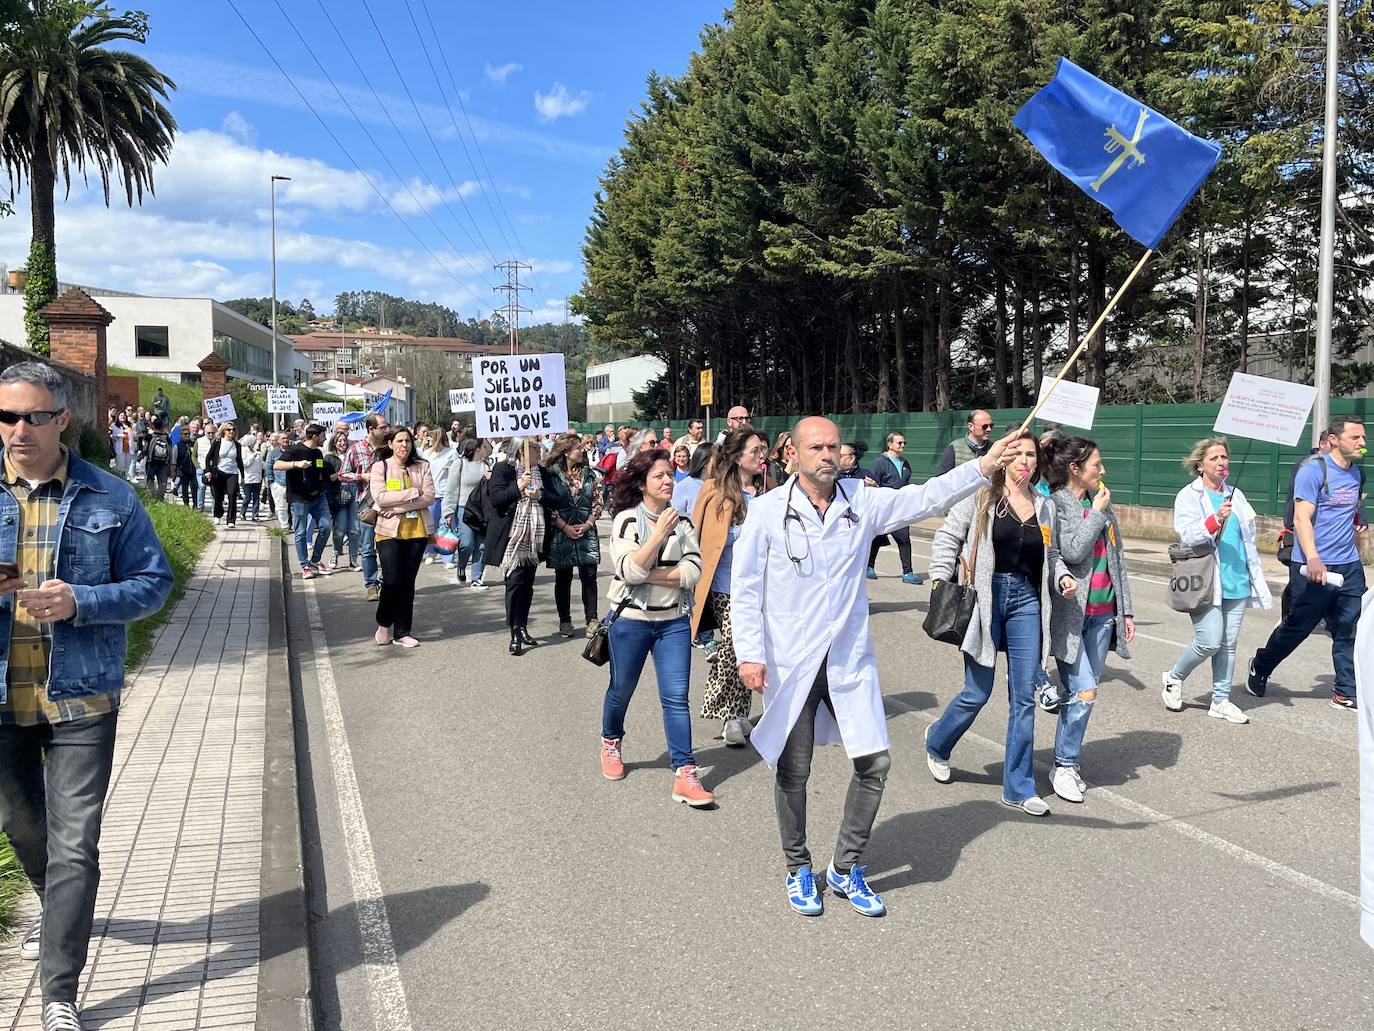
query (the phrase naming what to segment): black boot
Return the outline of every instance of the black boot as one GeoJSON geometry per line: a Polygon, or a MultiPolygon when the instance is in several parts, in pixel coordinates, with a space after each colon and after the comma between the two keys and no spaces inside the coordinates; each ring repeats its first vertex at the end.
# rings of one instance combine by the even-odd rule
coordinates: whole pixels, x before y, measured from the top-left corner
{"type": "Polygon", "coordinates": [[[519,628],[511,628],[511,639],[509,649],[509,653],[514,656],[521,656],[523,653],[523,642],[519,628]]]}
{"type": "Polygon", "coordinates": [[[527,647],[534,647],[540,643],[528,633],[526,627],[522,626],[515,629],[522,643],[527,647]]]}

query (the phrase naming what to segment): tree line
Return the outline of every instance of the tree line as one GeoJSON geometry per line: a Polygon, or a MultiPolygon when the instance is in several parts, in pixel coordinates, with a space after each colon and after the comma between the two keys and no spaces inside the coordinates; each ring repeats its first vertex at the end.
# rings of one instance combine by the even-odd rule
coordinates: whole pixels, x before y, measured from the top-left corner
{"type": "MultiPolygon", "coordinates": [[[[720,24],[707,27],[684,75],[649,77],[646,97],[601,179],[584,244],[584,285],[574,304],[596,341],[619,350],[655,350],[668,362],[664,388],[675,418],[696,410],[695,371],[714,367],[718,402],[751,404],[755,410],[859,412],[1024,405],[1043,374],[1053,374],[1142,253],[1099,207],[1053,170],[1014,129],[1011,116],[1050,77],[1061,54],[1224,148],[1224,158],[1075,371],[1076,379],[1102,388],[1108,402],[1211,400],[1236,369],[1310,377],[1315,316],[1325,6],[1291,0],[740,0],[720,24]]],[[[1342,393],[1368,382],[1374,369],[1352,358],[1371,334],[1370,289],[1374,268],[1374,108],[1370,95],[1374,26],[1370,0],[1334,0],[1342,5],[1340,212],[1337,228],[1335,390],[1342,393]]]]}

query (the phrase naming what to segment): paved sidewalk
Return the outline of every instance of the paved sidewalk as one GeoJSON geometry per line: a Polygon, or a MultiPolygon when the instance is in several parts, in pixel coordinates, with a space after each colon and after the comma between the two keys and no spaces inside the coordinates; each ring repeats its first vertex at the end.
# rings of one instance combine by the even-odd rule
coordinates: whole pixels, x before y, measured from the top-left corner
{"type": "MultiPolygon", "coordinates": [[[[113,776],[102,831],[102,880],[80,1003],[86,1028],[253,1029],[258,995],[260,866],[262,861],[262,809],[271,541],[261,527],[251,525],[221,532],[208,546],[189,588],[158,636],[142,669],[129,682],[120,719],[113,776]]],[[[0,958],[0,1030],[41,1027],[37,965],[20,960],[13,942],[6,942],[0,958]]]]}

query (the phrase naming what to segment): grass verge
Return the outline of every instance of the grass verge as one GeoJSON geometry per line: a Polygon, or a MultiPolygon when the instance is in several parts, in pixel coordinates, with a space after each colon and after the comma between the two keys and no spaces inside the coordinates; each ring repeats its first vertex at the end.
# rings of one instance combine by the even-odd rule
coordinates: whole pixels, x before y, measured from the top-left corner
{"type": "MultiPolygon", "coordinates": [[[[128,629],[128,650],[126,670],[136,670],[146,656],[157,630],[167,619],[178,600],[183,596],[201,555],[214,535],[213,525],[206,516],[192,508],[153,500],[149,494],[139,492],[169,560],[175,581],[171,596],[160,611],[130,625],[128,629]]],[[[4,835],[0,832],[0,932],[10,927],[18,901],[28,889],[23,873],[4,835]]]]}

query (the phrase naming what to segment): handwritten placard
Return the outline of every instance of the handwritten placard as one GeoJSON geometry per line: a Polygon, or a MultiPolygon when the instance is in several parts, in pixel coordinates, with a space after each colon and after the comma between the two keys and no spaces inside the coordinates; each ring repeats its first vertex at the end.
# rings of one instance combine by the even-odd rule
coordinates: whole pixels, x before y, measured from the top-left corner
{"type": "Polygon", "coordinates": [[[476,401],[476,392],[474,387],[466,389],[450,389],[448,393],[451,413],[457,413],[467,411],[475,411],[476,401]]]}
{"type": "Polygon", "coordinates": [[[344,414],[344,404],[340,402],[315,402],[312,408],[313,421],[331,429],[344,414]]]}
{"type": "Polygon", "coordinates": [[[1291,446],[1296,446],[1306,430],[1316,393],[1315,387],[1236,372],[1233,376],[1214,426],[1216,432],[1291,446]]]}
{"type": "Polygon", "coordinates": [[[486,437],[504,437],[561,433],[569,428],[563,354],[546,353],[503,356],[480,356],[475,359],[474,380],[476,421],[480,435],[486,437]]]}
{"type": "Polygon", "coordinates": [[[237,419],[237,415],[231,395],[226,394],[215,397],[205,399],[204,403],[207,417],[213,422],[218,424],[227,421],[233,421],[237,419]]]}
{"type": "MultiPolygon", "coordinates": [[[[1038,418],[1047,421],[1058,422],[1071,427],[1088,430],[1092,428],[1100,395],[1098,388],[1066,380],[1058,383],[1040,408],[1038,418]]],[[[1039,396],[1043,398],[1053,382],[1049,379],[1043,379],[1040,386],[1039,396]]]]}
{"type": "Polygon", "coordinates": [[[294,414],[300,411],[298,390],[294,388],[268,386],[267,391],[268,402],[267,409],[269,413],[294,414]]]}

